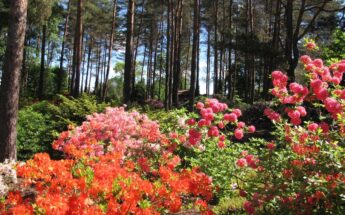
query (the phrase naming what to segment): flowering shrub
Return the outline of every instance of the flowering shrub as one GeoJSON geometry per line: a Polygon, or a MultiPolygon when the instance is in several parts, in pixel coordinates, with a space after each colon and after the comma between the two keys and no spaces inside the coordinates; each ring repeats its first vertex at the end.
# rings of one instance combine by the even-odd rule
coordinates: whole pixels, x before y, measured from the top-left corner
{"type": "Polygon", "coordinates": [[[215,99],[206,99],[205,102],[198,102],[196,105],[196,112],[187,115],[183,114],[177,121],[177,126],[171,126],[175,129],[170,131],[170,137],[173,143],[172,148],[176,148],[175,152],[178,152],[183,159],[185,166],[198,166],[204,172],[212,178],[213,185],[215,186],[213,202],[233,194],[236,189],[237,180],[234,177],[236,174],[235,160],[239,151],[247,146],[243,144],[235,144],[235,142],[242,141],[246,133],[251,133],[255,132],[255,127],[251,125],[247,125],[239,119],[242,115],[241,109],[229,109],[227,105],[215,99]]]}
{"type": "Polygon", "coordinates": [[[240,187],[240,195],[247,198],[243,208],[250,214],[257,213],[277,213],[310,214],[315,213],[324,214],[328,213],[339,214],[345,211],[345,155],[344,150],[345,128],[345,88],[340,85],[345,69],[345,61],[333,64],[327,68],[320,59],[313,60],[308,56],[302,56],[301,60],[307,72],[308,86],[292,83],[288,84],[288,77],[280,71],[273,71],[272,76],[274,88],[271,93],[277,98],[277,103],[285,106],[284,112],[279,113],[269,108],[265,110],[265,114],[276,125],[275,140],[270,142],[256,141],[264,147],[259,150],[253,148],[254,156],[243,150],[241,157],[237,160],[237,167],[242,170],[241,174],[242,178],[249,173],[256,175],[240,187]],[[319,117],[317,121],[308,121],[308,113],[305,107],[305,102],[312,103],[319,117]]]}
{"type": "Polygon", "coordinates": [[[167,139],[160,133],[158,123],[150,120],[146,115],[142,115],[135,111],[131,112],[126,112],[123,107],[119,108],[107,108],[104,113],[90,115],[84,123],[75,129],[73,127],[68,131],[62,132],[59,138],[54,142],[53,147],[55,149],[64,151],[67,155],[74,157],[91,156],[95,155],[100,156],[107,152],[115,151],[119,152],[124,156],[136,150],[138,152],[144,151],[143,148],[149,148],[153,150],[156,150],[160,148],[161,144],[168,144],[168,142],[164,143],[167,139]]]}
{"type": "Polygon", "coordinates": [[[255,132],[255,127],[252,125],[248,126],[243,122],[238,120],[239,117],[241,117],[242,113],[240,109],[233,109],[229,111],[228,107],[225,103],[221,103],[216,99],[206,99],[205,104],[200,102],[197,103],[196,106],[198,110],[198,114],[190,117],[186,122],[189,130],[186,136],[187,140],[186,145],[195,147],[204,148],[206,142],[211,140],[214,141],[216,140],[219,148],[224,148],[228,140],[230,139],[225,137],[233,137],[238,140],[240,140],[244,137],[244,133],[247,132],[251,133],[255,132]],[[234,129],[234,131],[230,131],[229,129],[225,129],[226,126],[232,126],[234,129]]]}
{"type": "Polygon", "coordinates": [[[17,183],[17,177],[15,169],[15,162],[5,161],[7,162],[1,163],[0,164],[0,197],[6,195],[9,191],[13,189],[17,183]]]}
{"type": "Polygon", "coordinates": [[[203,213],[210,214],[206,201],[212,199],[212,190],[210,178],[196,168],[176,170],[180,162],[179,157],[172,154],[169,150],[170,143],[166,137],[160,133],[158,123],[149,120],[145,115],[134,112],[127,112],[122,108],[108,108],[105,113],[92,115],[81,126],[62,133],[59,138],[54,144],[54,148],[61,150],[67,155],[67,159],[61,160],[51,160],[48,154],[37,154],[24,165],[17,168],[18,176],[25,179],[23,186],[34,187],[37,193],[34,197],[24,197],[18,192],[10,192],[0,204],[0,214],[31,214],[35,213],[44,214],[156,214],[168,212],[174,213],[180,211],[184,202],[194,202],[196,207],[203,213]]]}

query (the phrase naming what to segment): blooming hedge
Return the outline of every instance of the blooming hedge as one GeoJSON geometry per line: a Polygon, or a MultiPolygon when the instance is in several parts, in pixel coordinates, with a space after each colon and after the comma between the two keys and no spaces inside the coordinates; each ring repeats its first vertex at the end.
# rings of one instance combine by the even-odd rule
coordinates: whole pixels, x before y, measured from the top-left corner
{"type": "Polygon", "coordinates": [[[240,190],[240,195],[249,199],[244,204],[244,209],[250,214],[268,213],[319,214],[342,214],[345,210],[345,153],[344,149],[345,137],[345,86],[340,84],[345,70],[345,60],[326,67],[321,59],[312,60],[309,56],[302,56],[301,60],[306,71],[307,85],[304,86],[295,82],[288,84],[288,78],[282,71],[273,71],[272,76],[274,89],[272,93],[277,99],[275,104],[282,107],[283,112],[277,112],[270,108],[265,109],[265,114],[276,125],[275,140],[264,143],[264,147],[259,150],[253,150],[256,155],[248,155],[249,151],[243,151],[237,162],[238,167],[242,169],[241,173],[242,177],[249,173],[256,175],[251,180],[247,181],[240,190]],[[315,117],[307,109],[313,110],[315,117]],[[255,160],[255,168],[253,168],[253,160],[255,160]]]}
{"type": "Polygon", "coordinates": [[[199,210],[205,214],[210,213],[206,201],[212,198],[211,179],[196,168],[178,170],[180,159],[169,151],[169,141],[164,135],[160,133],[158,124],[150,120],[144,115],[134,112],[127,112],[122,108],[108,108],[105,113],[91,115],[81,126],[62,133],[59,139],[54,142],[54,148],[61,150],[66,153],[67,159],[61,160],[51,160],[48,154],[36,154],[32,160],[27,161],[25,165],[16,167],[18,176],[25,179],[23,186],[28,187],[35,187],[36,194],[24,197],[20,192],[10,192],[0,203],[0,214],[111,214],[156,214],[168,212],[179,212],[182,208],[182,203],[192,201],[199,210]]]}

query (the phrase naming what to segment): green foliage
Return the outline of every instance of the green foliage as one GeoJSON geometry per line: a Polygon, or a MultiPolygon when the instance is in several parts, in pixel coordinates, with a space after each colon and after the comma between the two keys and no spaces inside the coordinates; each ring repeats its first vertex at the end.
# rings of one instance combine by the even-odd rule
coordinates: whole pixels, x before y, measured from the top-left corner
{"type": "Polygon", "coordinates": [[[183,108],[181,109],[176,109],[168,111],[168,112],[163,110],[149,111],[146,110],[148,115],[150,119],[158,121],[160,126],[160,131],[161,129],[162,133],[167,133],[165,134],[181,129],[181,123],[179,123],[179,121],[187,119],[187,110],[183,108]]]}
{"type": "Polygon", "coordinates": [[[193,166],[199,166],[203,172],[212,177],[213,183],[216,188],[217,192],[215,194],[216,198],[221,198],[226,196],[230,197],[234,197],[234,191],[239,183],[236,179],[235,171],[236,169],[235,163],[240,153],[241,145],[234,143],[223,149],[220,149],[215,141],[208,140],[204,150],[195,150],[195,157],[186,157],[187,161],[188,159],[193,166]]]}
{"type": "Polygon", "coordinates": [[[38,152],[49,152],[55,159],[61,155],[51,149],[51,144],[55,138],[57,138],[59,133],[67,129],[69,125],[77,125],[85,121],[87,115],[103,111],[107,105],[104,103],[98,104],[95,97],[86,95],[85,94],[77,99],[71,98],[59,95],[57,100],[53,102],[43,101],[24,108],[19,111],[17,147],[18,151],[18,160],[26,160],[32,157],[32,155],[38,152]]]}
{"type": "MultiPolygon", "coordinates": [[[[22,92],[22,97],[29,98],[36,98],[39,84],[40,69],[40,65],[37,63],[33,63],[28,70],[28,85],[25,92],[22,92]]],[[[59,71],[59,67],[49,67],[51,68],[46,68],[45,72],[44,91],[44,96],[51,99],[52,98],[56,95],[57,91],[57,75],[59,71]]],[[[66,74],[64,78],[63,76],[63,88],[64,90],[67,86],[67,78],[66,74]]]]}
{"type": "Polygon", "coordinates": [[[323,49],[323,58],[328,62],[326,63],[331,63],[339,61],[343,59],[345,59],[345,32],[340,29],[336,29],[333,34],[332,37],[331,43],[323,49]]]}
{"type": "Polygon", "coordinates": [[[244,214],[244,212],[240,213],[237,213],[242,210],[243,204],[245,202],[245,198],[241,197],[235,197],[233,198],[224,198],[220,200],[219,204],[218,204],[213,208],[213,212],[216,214],[222,215],[235,214],[244,214]]]}
{"type": "Polygon", "coordinates": [[[30,159],[32,155],[36,153],[45,151],[49,151],[50,147],[50,143],[52,139],[52,135],[50,132],[52,128],[51,122],[49,122],[49,117],[48,117],[41,113],[34,111],[32,107],[28,107],[19,111],[18,130],[17,142],[18,158],[20,160],[25,160],[30,159]]]}

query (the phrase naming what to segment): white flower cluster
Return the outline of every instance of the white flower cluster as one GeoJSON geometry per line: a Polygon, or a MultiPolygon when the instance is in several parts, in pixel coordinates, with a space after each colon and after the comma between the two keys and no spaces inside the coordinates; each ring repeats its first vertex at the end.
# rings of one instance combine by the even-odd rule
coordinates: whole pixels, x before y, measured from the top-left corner
{"type": "Polygon", "coordinates": [[[15,168],[16,163],[14,161],[10,161],[6,160],[4,163],[0,163],[0,196],[4,196],[5,195],[15,187],[17,183],[17,176],[15,168]]]}

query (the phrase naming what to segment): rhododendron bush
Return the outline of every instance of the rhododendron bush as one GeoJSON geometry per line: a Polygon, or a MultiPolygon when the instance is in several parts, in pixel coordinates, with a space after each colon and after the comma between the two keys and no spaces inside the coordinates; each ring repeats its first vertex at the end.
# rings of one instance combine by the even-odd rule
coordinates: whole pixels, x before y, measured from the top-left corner
{"type": "Polygon", "coordinates": [[[279,107],[280,112],[270,108],[265,109],[265,114],[276,125],[275,140],[269,142],[257,141],[262,147],[258,150],[253,148],[254,155],[250,155],[248,151],[243,151],[241,157],[237,160],[237,165],[241,172],[242,177],[249,173],[256,175],[245,182],[240,189],[240,195],[247,198],[243,208],[249,213],[277,213],[310,214],[314,213],[325,214],[342,214],[345,210],[345,153],[344,149],[345,139],[345,91],[344,86],[340,85],[345,69],[345,60],[326,67],[321,59],[312,59],[308,56],[302,56],[301,60],[305,68],[308,85],[304,86],[297,83],[288,83],[288,78],[282,71],[273,71],[272,76],[274,88],[271,93],[277,98],[275,105],[279,107]],[[314,113],[309,113],[307,109],[312,109],[314,113]]]}
{"type": "Polygon", "coordinates": [[[91,115],[81,126],[62,133],[59,139],[55,141],[53,147],[66,153],[67,159],[61,160],[51,160],[47,154],[36,154],[33,159],[17,167],[17,175],[24,179],[23,186],[35,188],[35,195],[22,196],[20,192],[10,192],[0,203],[0,212],[7,214],[114,214],[154,214],[181,211],[183,203],[194,202],[196,207],[203,213],[210,213],[206,202],[212,198],[211,179],[196,168],[176,170],[181,158],[172,154],[170,141],[160,132],[158,124],[150,120],[144,115],[134,112],[127,112],[122,108],[108,108],[105,113],[91,115]]]}
{"type": "Polygon", "coordinates": [[[196,112],[188,114],[186,117],[181,117],[178,123],[181,126],[169,135],[177,145],[181,155],[188,165],[200,167],[202,171],[206,173],[210,176],[215,187],[214,196],[215,201],[233,194],[234,190],[237,186],[237,181],[234,177],[237,173],[235,162],[239,150],[247,147],[242,143],[245,135],[249,137],[255,130],[254,125],[247,125],[241,120],[242,112],[239,108],[229,108],[227,104],[220,102],[216,99],[207,98],[202,102],[196,103],[196,112]]]}

